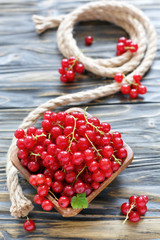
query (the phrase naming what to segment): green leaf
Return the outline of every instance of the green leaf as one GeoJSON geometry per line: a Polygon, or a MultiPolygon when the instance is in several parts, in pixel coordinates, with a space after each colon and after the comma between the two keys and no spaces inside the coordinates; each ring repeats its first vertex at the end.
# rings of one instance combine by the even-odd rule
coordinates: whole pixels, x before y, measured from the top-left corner
{"type": "Polygon", "coordinates": [[[80,194],[77,194],[77,196],[72,197],[71,201],[71,205],[73,209],[77,209],[86,208],[88,207],[88,202],[86,196],[86,194],[84,193],[80,194]]]}

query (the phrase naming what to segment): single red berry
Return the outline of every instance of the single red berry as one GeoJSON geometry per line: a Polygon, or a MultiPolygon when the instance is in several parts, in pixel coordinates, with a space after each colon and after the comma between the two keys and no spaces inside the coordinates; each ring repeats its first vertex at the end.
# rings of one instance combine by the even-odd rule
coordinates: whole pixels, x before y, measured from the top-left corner
{"type": "Polygon", "coordinates": [[[58,203],[60,207],[64,208],[68,207],[68,206],[70,202],[68,198],[64,196],[63,196],[59,198],[58,203]]]}
{"type": "Polygon", "coordinates": [[[34,202],[37,204],[41,205],[45,198],[41,196],[38,194],[37,193],[34,197],[34,202]]]}
{"type": "Polygon", "coordinates": [[[80,165],[84,160],[84,154],[80,152],[75,152],[72,156],[72,163],[76,165],[80,165]]]}
{"type": "Polygon", "coordinates": [[[111,157],[113,153],[113,147],[111,146],[104,146],[102,150],[102,154],[104,158],[111,158],[111,157]]]}
{"type": "Polygon", "coordinates": [[[141,79],[141,75],[137,73],[138,74],[134,74],[133,77],[133,79],[137,82],[138,80],[138,83],[141,79]]]}
{"type": "Polygon", "coordinates": [[[20,149],[17,154],[19,159],[26,159],[28,156],[28,151],[24,149],[20,149]]]}
{"type": "Polygon", "coordinates": [[[95,156],[93,150],[91,149],[86,149],[83,154],[84,154],[84,158],[86,163],[88,163],[94,160],[95,156]]]}
{"type": "Polygon", "coordinates": [[[137,98],[138,95],[138,91],[135,89],[131,89],[129,93],[129,96],[133,99],[137,98]]]}
{"type": "Polygon", "coordinates": [[[99,162],[99,165],[100,169],[104,170],[104,171],[110,168],[111,166],[111,161],[110,160],[106,158],[102,158],[99,162]]]}
{"type": "Polygon", "coordinates": [[[30,171],[33,172],[37,172],[38,171],[40,166],[38,162],[30,161],[32,162],[29,162],[27,166],[30,171]]]}
{"type": "Polygon", "coordinates": [[[27,135],[31,135],[29,136],[35,135],[36,131],[37,131],[36,127],[31,126],[31,128],[30,126],[27,130],[27,135]]]}
{"type": "Polygon", "coordinates": [[[60,80],[63,82],[67,82],[68,80],[66,74],[64,74],[60,76],[60,80]]]}
{"type": "Polygon", "coordinates": [[[29,182],[32,186],[36,186],[37,184],[37,175],[31,175],[29,178],[29,182]]]}
{"type": "Polygon", "coordinates": [[[71,56],[68,60],[70,66],[72,66],[74,64],[75,67],[76,65],[78,61],[78,60],[75,56],[71,56]]]}
{"type": "Polygon", "coordinates": [[[118,158],[122,159],[126,158],[127,154],[127,150],[124,148],[120,148],[117,150],[117,154],[118,158]]]}
{"type": "Polygon", "coordinates": [[[29,162],[30,162],[30,159],[28,158],[24,159],[21,159],[21,164],[26,167],[27,167],[29,162]]]}
{"type": "Polygon", "coordinates": [[[39,195],[40,196],[44,197],[48,194],[49,188],[47,185],[40,185],[39,187],[38,185],[37,191],[39,195]]]}
{"type": "Polygon", "coordinates": [[[58,155],[58,159],[61,164],[64,165],[69,163],[71,157],[69,152],[65,151],[60,151],[60,153],[58,155]]]}
{"type": "Polygon", "coordinates": [[[130,49],[129,50],[134,53],[135,52],[137,52],[138,48],[138,44],[134,43],[131,43],[130,45],[130,49]]]}
{"type": "Polygon", "coordinates": [[[93,181],[91,185],[93,189],[97,190],[98,189],[100,185],[99,182],[93,181]]]}
{"type": "Polygon", "coordinates": [[[73,183],[75,181],[76,177],[76,173],[72,171],[71,172],[67,172],[65,178],[66,182],[71,183],[73,183]]]}
{"type": "Polygon", "coordinates": [[[63,166],[63,167],[66,172],[72,172],[74,169],[74,165],[70,162],[68,163],[63,166]]]}
{"type": "Polygon", "coordinates": [[[121,212],[125,215],[127,215],[127,212],[130,210],[131,206],[129,203],[126,202],[122,204],[121,207],[121,212]]]}
{"type": "Polygon", "coordinates": [[[55,158],[51,155],[47,155],[43,162],[44,166],[48,167],[54,164],[55,160],[55,158]]]}
{"type": "Polygon", "coordinates": [[[80,63],[78,63],[75,67],[75,72],[77,73],[81,73],[79,74],[83,73],[84,69],[84,65],[80,63]]]}
{"type": "Polygon", "coordinates": [[[133,204],[137,205],[136,204],[136,202],[137,196],[134,195],[130,197],[129,200],[130,205],[133,204]]]}
{"type": "Polygon", "coordinates": [[[52,127],[52,123],[48,120],[43,120],[42,122],[42,126],[45,131],[49,132],[50,131],[52,127]]]}
{"type": "Polygon", "coordinates": [[[58,120],[63,122],[65,120],[67,113],[65,112],[58,112],[57,117],[58,120]]]}
{"type": "Polygon", "coordinates": [[[146,203],[143,197],[141,196],[139,197],[137,197],[136,202],[137,207],[142,207],[146,206],[146,203]]]}
{"type": "Polygon", "coordinates": [[[53,206],[53,204],[50,200],[46,199],[42,202],[42,204],[41,205],[43,209],[43,210],[48,211],[52,210],[53,206]]]}
{"type": "Polygon", "coordinates": [[[90,145],[88,140],[85,138],[81,137],[81,139],[80,137],[77,143],[77,147],[80,151],[84,151],[84,150],[88,149],[89,145],[90,145]]]}
{"type": "Polygon", "coordinates": [[[99,168],[99,163],[97,161],[93,161],[88,164],[88,168],[90,172],[94,172],[98,170],[99,168]]]}
{"type": "Polygon", "coordinates": [[[30,220],[27,219],[24,224],[24,229],[27,231],[33,231],[35,229],[35,225],[34,221],[29,219],[30,220]]]}
{"type": "Polygon", "coordinates": [[[56,148],[57,148],[56,144],[52,143],[48,145],[47,150],[48,155],[55,155],[56,148]]]}
{"type": "Polygon", "coordinates": [[[121,83],[122,82],[124,77],[122,73],[118,73],[114,76],[114,80],[119,83],[121,83]]]}
{"type": "Polygon", "coordinates": [[[73,82],[73,81],[75,77],[74,71],[72,70],[67,70],[66,73],[67,81],[69,82],[73,82]]]}
{"type": "Polygon", "coordinates": [[[147,92],[147,88],[143,85],[139,85],[141,86],[138,86],[138,93],[143,95],[144,94],[148,93],[147,92]]]}
{"type": "Polygon", "coordinates": [[[142,195],[142,197],[147,204],[148,202],[148,197],[146,195],[142,195]]]}
{"type": "Polygon", "coordinates": [[[126,84],[123,84],[121,87],[121,92],[124,94],[129,94],[131,90],[130,85],[126,84]]]}
{"type": "Polygon", "coordinates": [[[68,145],[69,144],[68,141],[67,137],[63,135],[61,135],[57,137],[56,140],[57,147],[61,149],[65,149],[68,145]]]}
{"type": "Polygon", "coordinates": [[[93,37],[92,36],[89,36],[85,37],[85,43],[87,46],[91,45],[93,41],[93,37]]]}
{"type": "Polygon", "coordinates": [[[130,47],[130,44],[131,46],[132,40],[131,39],[127,39],[125,43],[125,46],[130,47]]]}
{"type": "Polygon", "coordinates": [[[123,42],[119,42],[117,45],[117,50],[118,52],[122,52],[123,53],[125,49],[125,44],[123,42]]]}
{"type": "Polygon", "coordinates": [[[37,185],[41,185],[45,183],[46,179],[44,175],[45,174],[37,174],[37,178],[36,182],[37,180],[37,185]]]}
{"type": "Polygon", "coordinates": [[[105,131],[103,132],[108,133],[111,129],[111,125],[110,124],[106,122],[102,122],[101,125],[102,131],[105,131]]]}
{"type": "Polygon", "coordinates": [[[45,185],[48,185],[46,186],[51,187],[52,183],[52,180],[49,176],[47,179],[46,177],[45,185]]]}
{"type": "Polygon", "coordinates": [[[137,207],[137,210],[140,215],[145,215],[145,214],[147,211],[147,207],[145,206],[143,207],[137,207]]]}
{"type": "Polygon", "coordinates": [[[52,138],[56,138],[60,135],[62,134],[62,129],[58,126],[54,126],[51,130],[50,132],[52,137],[52,138]]]}
{"type": "Polygon", "coordinates": [[[16,144],[19,150],[20,149],[25,149],[24,140],[25,139],[18,139],[16,143],[16,144]]]}
{"type": "Polygon", "coordinates": [[[113,171],[111,167],[110,168],[104,171],[103,172],[103,173],[106,179],[107,178],[111,177],[111,176],[113,173],[113,171]]]}
{"type": "Polygon", "coordinates": [[[67,68],[69,64],[68,61],[68,59],[63,59],[62,58],[61,63],[62,68],[67,68]]]}
{"type": "MultiPolygon", "coordinates": [[[[54,170],[55,169],[56,162],[55,161],[54,165],[50,165],[49,167],[51,168],[47,168],[44,170],[43,174],[44,174],[46,178],[51,178],[52,179],[54,175],[53,170],[54,172],[53,168],[52,170],[51,167],[54,166],[54,170]]],[[[58,167],[56,170],[59,168],[59,164],[58,167]]]]}
{"type": "Polygon", "coordinates": [[[123,140],[120,138],[115,138],[111,141],[113,141],[112,144],[115,149],[118,149],[123,147],[123,140]]]}
{"type": "Polygon", "coordinates": [[[63,190],[63,184],[62,183],[58,181],[55,181],[53,182],[51,187],[52,187],[53,192],[58,193],[62,192],[63,190]]]}
{"type": "Polygon", "coordinates": [[[71,115],[66,115],[65,120],[65,126],[73,126],[74,128],[75,122],[74,117],[71,115]]]}
{"type": "Polygon", "coordinates": [[[66,74],[66,72],[65,68],[59,68],[58,70],[61,75],[66,74]]]}
{"type": "Polygon", "coordinates": [[[64,187],[63,191],[64,195],[68,197],[73,196],[74,192],[75,193],[74,189],[71,185],[68,185],[64,186],[64,187]]]}
{"type": "Polygon", "coordinates": [[[118,138],[116,137],[121,138],[121,134],[118,132],[116,131],[112,133],[112,139],[116,138],[118,138]]]}
{"type": "Polygon", "coordinates": [[[57,170],[54,174],[54,176],[55,180],[59,181],[63,181],[63,180],[65,177],[65,173],[61,170],[57,170]]]}
{"type": "Polygon", "coordinates": [[[24,130],[22,129],[17,129],[14,134],[14,136],[18,139],[24,138],[25,134],[24,130]]]}
{"type": "Polygon", "coordinates": [[[93,181],[99,182],[103,182],[105,178],[104,174],[102,170],[98,170],[94,172],[93,171],[92,177],[93,181]]]}
{"type": "Polygon", "coordinates": [[[85,190],[85,186],[83,182],[77,182],[74,184],[74,188],[75,192],[80,194],[84,192],[85,190]]]}
{"type": "Polygon", "coordinates": [[[118,39],[118,43],[122,42],[123,43],[125,44],[127,39],[125,37],[121,37],[118,39]]]}
{"type": "Polygon", "coordinates": [[[90,195],[92,191],[92,186],[91,188],[90,184],[85,183],[84,185],[85,187],[85,189],[84,194],[85,192],[87,197],[88,196],[90,195]]]}
{"type": "Polygon", "coordinates": [[[131,211],[133,212],[129,213],[129,221],[134,222],[138,222],[140,219],[140,214],[136,211],[131,211]]]}
{"type": "Polygon", "coordinates": [[[112,160],[111,165],[113,172],[116,172],[120,167],[119,163],[115,162],[117,161],[113,161],[112,160]]]}

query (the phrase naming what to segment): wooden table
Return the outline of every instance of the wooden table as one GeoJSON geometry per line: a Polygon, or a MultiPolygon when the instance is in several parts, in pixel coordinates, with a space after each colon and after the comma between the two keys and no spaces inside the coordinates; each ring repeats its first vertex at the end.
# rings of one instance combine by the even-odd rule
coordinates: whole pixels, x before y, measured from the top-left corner
{"type": "MultiPolygon", "coordinates": [[[[94,75],[88,72],[82,75],[78,75],[75,82],[71,84],[64,84],[59,81],[58,70],[62,56],[58,50],[56,40],[56,30],[51,30],[38,37],[31,19],[33,14],[48,15],[53,13],[57,15],[66,13],[89,1],[57,0],[52,1],[38,0],[15,0],[11,1],[1,0],[0,5],[0,84],[0,169],[0,239],[16,239],[20,240],[25,239],[72,239],[76,240],[97,239],[125,239],[129,240],[146,239],[160,239],[160,116],[160,60],[158,52],[151,69],[144,78],[144,82],[148,89],[148,93],[142,98],[131,100],[120,93],[113,96],[82,104],[80,107],[89,106],[89,112],[102,120],[108,121],[113,128],[123,133],[123,139],[133,148],[135,156],[131,165],[112,182],[88,207],[75,217],[69,218],[63,218],[54,210],[50,212],[45,212],[37,205],[30,215],[31,219],[35,220],[37,229],[33,232],[27,233],[23,228],[24,219],[15,219],[9,214],[10,202],[6,182],[5,168],[6,164],[6,154],[15,130],[17,129],[22,120],[29,112],[40,104],[50,99],[64,94],[73,93],[103,85],[108,84],[109,80],[94,75]],[[128,223],[121,225],[124,218],[120,212],[120,205],[128,199],[133,194],[140,195],[145,194],[149,196],[148,211],[139,223],[135,224],[128,223]]],[[[86,54],[92,57],[110,57],[114,55],[118,37],[127,35],[123,30],[111,24],[103,22],[91,22],[76,25],[74,34],[81,49],[86,49],[86,54]],[[90,47],[84,47],[84,37],[89,34],[94,35],[95,43],[90,47]]],[[[160,32],[160,0],[128,0],[127,2],[133,3],[144,11],[156,28],[158,33],[160,32]]],[[[20,181],[27,197],[33,200],[34,190],[20,175],[20,181]]]]}

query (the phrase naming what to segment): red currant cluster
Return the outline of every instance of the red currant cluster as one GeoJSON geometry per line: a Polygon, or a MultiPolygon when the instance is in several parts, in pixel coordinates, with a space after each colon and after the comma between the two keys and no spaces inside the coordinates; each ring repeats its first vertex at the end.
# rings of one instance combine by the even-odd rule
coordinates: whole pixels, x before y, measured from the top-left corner
{"type": "Polygon", "coordinates": [[[72,197],[76,195],[85,193],[87,197],[93,190],[98,189],[101,183],[119,169],[127,155],[127,151],[123,146],[123,141],[119,132],[110,132],[111,126],[106,122],[101,123],[96,117],[87,117],[86,112],[74,112],[70,114],[64,112],[54,113],[56,112],[47,111],[44,115],[42,123],[42,128],[38,129],[32,126],[25,133],[23,129],[19,129],[15,131],[15,137],[17,138],[18,156],[22,165],[26,167],[31,173],[36,173],[36,175],[32,175],[29,180],[32,185],[37,187],[38,196],[37,194],[34,199],[36,203],[41,204],[44,210],[50,210],[53,206],[52,202],[44,198],[48,195],[48,193],[52,194],[58,202],[60,207],[65,207],[69,206],[72,197]]]}
{"type": "Polygon", "coordinates": [[[124,74],[120,73],[117,73],[114,78],[115,81],[119,83],[121,83],[123,81],[124,77],[125,79],[127,82],[127,83],[122,85],[121,88],[121,92],[124,94],[129,94],[130,97],[134,99],[138,97],[138,93],[139,94],[143,95],[147,93],[147,88],[143,85],[141,85],[140,79],[141,81],[141,76],[138,74],[134,74],[133,77],[133,81],[128,81],[124,74]]]}
{"type": "Polygon", "coordinates": [[[117,54],[115,55],[119,56],[123,54],[124,53],[129,50],[130,51],[133,53],[137,52],[138,48],[138,44],[134,43],[133,43],[131,39],[126,39],[125,37],[121,37],[118,39],[117,50],[117,54]]]}
{"type": "Polygon", "coordinates": [[[140,220],[140,216],[145,214],[147,212],[147,208],[146,205],[148,201],[148,197],[144,195],[138,197],[134,195],[129,198],[129,203],[126,202],[121,205],[121,211],[125,216],[126,214],[126,218],[124,222],[125,223],[129,218],[129,221],[134,222],[138,222],[140,220]]]}
{"type": "Polygon", "coordinates": [[[62,59],[61,64],[61,68],[59,68],[59,72],[61,75],[60,80],[63,82],[73,82],[75,77],[75,73],[83,73],[84,69],[84,65],[82,63],[78,62],[78,58],[74,57],[70,57],[69,59],[62,59]]]}

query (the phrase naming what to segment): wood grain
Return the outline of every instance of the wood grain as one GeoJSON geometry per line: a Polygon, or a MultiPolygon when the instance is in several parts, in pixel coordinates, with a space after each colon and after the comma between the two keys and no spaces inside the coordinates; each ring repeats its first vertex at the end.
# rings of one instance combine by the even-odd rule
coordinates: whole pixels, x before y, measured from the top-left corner
{"type": "MultiPolygon", "coordinates": [[[[81,104],[82,108],[87,105],[91,114],[97,117],[102,121],[107,121],[112,125],[112,129],[116,129],[121,132],[125,141],[133,149],[135,157],[130,166],[126,169],[102,192],[96,198],[86,209],[76,216],[71,218],[64,218],[54,210],[50,212],[43,212],[40,206],[36,206],[29,216],[36,221],[37,230],[32,233],[26,233],[23,228],[24,219],[15,219],[9,214],[10,202],[6,184],[5,168],[6,160],[6,154],[15,130],[25,117],[33,108],[50,99],[65,94],[72,93],[110,83],[110,79],[98,77],[88,72],[77,76],[75,82],[69,85],[60,83],[58,71],[62,57],[58,50],[56,40],[56,30],[51,30],[38,37],[36,33],[31,18],[33,14],[49,15],[53,13],[57,15],[68,13],[73,9],[89,1],[85,0],[49,0],[0,0],[0,22],[0,94],[0,238],[9,240],[16,239],[20,240],[29,239],[72,239],[76,240],[97,239],[124,239],[129,240],[160,239],[160,186],[159,182],[160,176],[160,74],[160,57],[159,53],[160,49],[160,4],[159,0],[127,0],[126,2],[132,3],[143,10],[155,26],[158,34],[158,49],[156,57],[151,69],[146,75],[143,80],[148,89],[148,93],[142,98],[132,100],[119,94],[94,101],[81,104]],[[120,205],[128,199],[131,194],[141,195],[146,193],[149,197],[148,210],[146,214],[138,224],[122,223],[123,217],[120,212],[120,205]]],[[[104,22],[87,22],[76,24],[74,31],[74,35],[81,49],[86,49],[86,55],[93,57],[110,57],[115,55],[115,48],[118,37],[127,35],[123,30],[111,24],[104,22]],[[94,35],[95,43],[90,47],[84,47],[84,37],[89,34],[94,35]]],[[[35,191],[21,175],[20,180],[27,198],[28,196],[32,201],[35,191]]],[[[68,107],[60,108],[64,110],[68,107]]]]}

